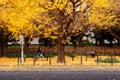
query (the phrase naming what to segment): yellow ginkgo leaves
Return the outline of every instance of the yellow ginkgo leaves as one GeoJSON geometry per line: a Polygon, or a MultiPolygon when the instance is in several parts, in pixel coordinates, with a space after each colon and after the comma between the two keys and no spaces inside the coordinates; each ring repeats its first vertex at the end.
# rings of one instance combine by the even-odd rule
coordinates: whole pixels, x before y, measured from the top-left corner
{"type": "MultiPolygon", "coordinates": [[[[0,23],[1,25],[4,21],[7,25],[6,26],[8,27],[9,31],[13,32],[13,34],[17,36],[14,37],[16,37],[21,34],[24,34],[31,37],[31,38],[34,37],[41,35],[41,34],[47,37],[52,36],[53,38],[57,38],[54,36],[58,35],[58,32],[61,35],[67,34],[66,30],[67,31],[71,31],[72,34],[72,29],[73,29],[76,25],[78,30],[73,30],[75,31],[81,30],[79,31],[81,31],[85,28],[79,26],[87,26],[89,22],[90,23],[93,23],[103,27],[104,26],[112,26],[116,24],[119,19],[116,16],[116,15],[110,6],[113,4],[113,0],[52,0],[54,1],[50,0],[0,0],[0,23]],[[58,28],[61,28],[60,32],[59,32],[58,28]],[[75,3],[74,2],[74,1],[79,1],[75,3]],[[67,30],[67,29],[71,29],[71,30],[67,30]],[[74,25],[73,23],[74,21],[74,25]],[[73,28],[70,28],[71,27],[73,28]]],[[[119,11],[119,9],[115,10],[118,11],[119,11]]]]}
{"type": "Polygon", "coordinates": [[[94,8],[99,7],[97,8],[101,7],[104,7],[105,8],[109,6],[110,5],[110,1],[112,0],[95,0],[93,4],[93,5],[94,8]]]}
{"type": "Polygon", "coordinates": [[[114,26],[117,22],[117,17],[114,11],[110,9],[110,7],[113,3],[112,4],[112,0],[96,0],[93,6],[92,7],[91,14],[90,15],[89,22],[93,23],[99,26],[100,27],[107,27],[114,26]]]}
{"type": "Polygon", "coordinates": [[[39,27],[35,26],[37,25],[33,23],[32,20],[33,18],[34,20],[35,16],[39,16],[37,15],[41,12],[39,6],[38,0],[13,0],[15,1],[11,0],[6,0],[8,1],[4,2],[4,6],[0,7],[1,12],[0,14],[1,14],[0,18],[7,23],[8,30],[12,32],[14,37],[17,39],[18,39],[20,34],[25,34],[25,36],[34,37],[34,35],[38,34],[38,27],[40,30],[40,25],[39,27]]]}

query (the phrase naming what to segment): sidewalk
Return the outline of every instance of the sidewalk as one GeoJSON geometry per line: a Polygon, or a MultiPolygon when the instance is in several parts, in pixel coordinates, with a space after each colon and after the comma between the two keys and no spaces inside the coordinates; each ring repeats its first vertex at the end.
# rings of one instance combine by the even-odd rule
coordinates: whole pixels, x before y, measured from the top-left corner
{"type": "Polygon", "coordinates": [[[56,63],[57,58],[55,57],[56,58],[52,58],[51,61],[51,65],[49,65],[49,61],[48,61],[44,58],[40,59],[34,63],[36,64],[34,66],[33,63],[34,65],[33,58],[26,58],[26,61],[23,63],[19,63],[18,65],[18,58],[0,58],[0,70],[7,70],[22,69],[44,69],[48,68],[46,69],[53,68],[68,68],[75,69],[90,68],[100,68],[98,69],[105,68],[118,68],[116,69],[120,68],[120,63],[114,63],[112,67],[110,63],[99,63],[97,66],[97,64],[94,60],[96,59],[94,58],[89,58],[88,61],[85,61],[85,58],[83,58],[83,64],[80,63],[80,59],[79,58],[75,58],[74,62],[73,60],[72,62],[71,58],[67,58],[66,61],[66,65],[62,64],[60,64],[56,63]]]}

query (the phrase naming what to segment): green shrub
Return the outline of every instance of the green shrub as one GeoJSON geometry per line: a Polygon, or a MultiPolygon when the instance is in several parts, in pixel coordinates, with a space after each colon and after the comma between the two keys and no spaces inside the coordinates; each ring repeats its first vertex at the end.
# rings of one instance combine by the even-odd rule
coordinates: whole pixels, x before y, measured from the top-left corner
{"type": "Polygon", "coordinates": [[[42,55],[45,55],[43,56],[47,58],[50,57],[54,57],[58,54],[55,52],[46,52],[42,55]]]}
{"type": "MultiPolygon", "coordinates": [[[[113,63],[111,62],[115,63],[119,63],[120,61],[117,59],[115,58],[111,59],[113,58],[108,58],[106,59],[98,59],[98,62],[103,63],[113,63]]],[[[97,62],[97,60],[94,61],[97,62]]]]}
{"type": "Polygon", "coordinates": [[[29,57],[33,57],[35,53],[25,53],[24,55],[29,58],[29,57]]]}
{"type": "Polygon", "coordinates": [[[10,52],[9,53],[5,53],[4,56],[7,57],[11,58],[16,57],[18,57],[18,53],[14,53],[10,52]]]}
{"type": "Polygon", "coordinates": [[[75,58],[76,54],[72,52],[65,52],[65,55],[73,58],[74,56],[75,58]]]}
{"type": "Polygon", "coordinates": [[[96,45],[94,43],[90,42],[83,42],[83,45],[85,46],[89,46],[96,45]]]}
{"type": "MultiPolygon", "coordinates": [[[[98,62],[104,63],[104,60],[102,59],[98,59],[98,62]]],[[[97,62],[97,60],[94,61],[97,62]]]]}
{"type": "MultiPolygon", "coordinates": [[[[8,52],[10,53],[5,53],[5,55],[3,56],[11,58],[18,57],[19,56],[20,58],[21,54],[22,53],[12,53],[8,52]]],[[[27,57],[33,57],[34,53],[24,53],[24,56],[27,57]]]]}
{"type": "Polygon", "coordinates": [[[104,63],[113,63],[111,62],[115,63],[119,63],[119,60],[115,59],[117,58],[110,59],[112,58],[108,58],[104,60],[104,63]]]}

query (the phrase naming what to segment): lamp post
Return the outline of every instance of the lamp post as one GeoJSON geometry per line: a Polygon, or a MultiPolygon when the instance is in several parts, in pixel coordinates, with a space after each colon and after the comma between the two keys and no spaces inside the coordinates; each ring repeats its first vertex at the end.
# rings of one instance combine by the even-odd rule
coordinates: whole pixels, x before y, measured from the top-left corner
{"type": "Polygon", "coordinates": [[[24,38],[22,34],[20,35],[20,39],[21,51],[21,63],[25,62],[24,61],[24,48],[23,50],[24,46],[24,38]]]}

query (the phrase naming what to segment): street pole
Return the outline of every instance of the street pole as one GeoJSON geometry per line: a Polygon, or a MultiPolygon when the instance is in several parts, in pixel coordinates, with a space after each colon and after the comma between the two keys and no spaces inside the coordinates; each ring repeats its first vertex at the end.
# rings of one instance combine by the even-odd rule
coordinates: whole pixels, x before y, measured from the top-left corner
{"type": "Polygon", "coordinates": [[[21,63],[25,62],[24,61],[24,39],[22,33],[20,36],[21,49],[21,63]]]}

